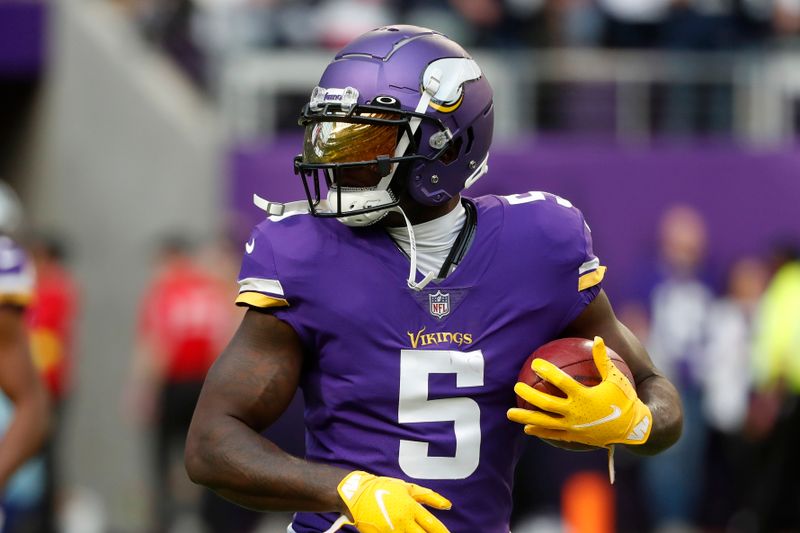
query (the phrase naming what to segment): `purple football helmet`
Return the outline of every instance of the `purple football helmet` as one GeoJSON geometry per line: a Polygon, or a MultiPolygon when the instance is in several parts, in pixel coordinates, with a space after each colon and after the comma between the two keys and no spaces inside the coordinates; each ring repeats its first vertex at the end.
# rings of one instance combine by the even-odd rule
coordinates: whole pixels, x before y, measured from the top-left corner
{"type": "Polygon", "coordinates": [[[350,225],[373,224],[397,204],[404,190],[414,200],[425,205],[443,204],[486,173],[493,128],[493,91],[477,64],[461,46],[436,31],[411,25],[379,27],[357,38],[338,53],[326,69],[308,104],[304,107],[299,122],[306,127],[303,151],[295,160],[295,171],[302,176],[312,213],[317,216],[338,217],[350,225]],[[324,178],[328,187],[327,204],[322,200],[320,177],[324,178]]]}

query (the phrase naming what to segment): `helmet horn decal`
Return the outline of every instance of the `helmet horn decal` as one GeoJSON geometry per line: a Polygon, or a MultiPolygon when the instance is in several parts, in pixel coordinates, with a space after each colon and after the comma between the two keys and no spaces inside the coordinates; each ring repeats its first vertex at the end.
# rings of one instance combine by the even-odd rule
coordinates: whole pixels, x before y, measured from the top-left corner
{"type": "Polygon", "coordinates": [[[439,83],[432,97],[431,107],[441,112],[448,113],[455,111],[460,105],[463,100],[463,84],[469,81],[479,79],[482,75],[481,69],[474,60],[467,58],[450,58],[437,59],[424,70],[422,81],[426,85],[429,81],[436,78],[439,83]]]}

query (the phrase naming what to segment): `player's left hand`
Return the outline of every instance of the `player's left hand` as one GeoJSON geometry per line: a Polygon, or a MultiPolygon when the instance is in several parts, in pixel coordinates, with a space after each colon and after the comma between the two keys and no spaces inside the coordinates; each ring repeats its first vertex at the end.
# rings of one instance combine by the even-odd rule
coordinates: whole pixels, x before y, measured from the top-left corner
{"type": "Polygon", "coordinates": [[[338,490],[340,497],[349,510],[352,520],[340,523],[353,525],[362,533],[449,533],[448,528],[423,506],[427,506],[441,510],[451,509],[451,502],[433,490],[395,478],[376,476],[363,471],[354,471],[347,475],[339,485],[338,490]]]}
{"type": "Polygon", "coordinates": [[[509,409],[507,415],[510,420],[525,425],[524,433],[546,439],[574,442],[600,447],[608,447],[613,444],[644,444],[651,433],[652,417],[650,410],[638,397],[634,386],[614,364],[608,355],[603,339],[595,336],[592,352],[594,361],[602,379],[597,386],[588,387],[579,383],[552,363],[539,358],[533,360],[532,367],[535,373],[567,394],[566,399],[536,390],[525,383],[517,383],[514,388],[515,393],[530,404],[543,411],[516,408],[509,409]]]}

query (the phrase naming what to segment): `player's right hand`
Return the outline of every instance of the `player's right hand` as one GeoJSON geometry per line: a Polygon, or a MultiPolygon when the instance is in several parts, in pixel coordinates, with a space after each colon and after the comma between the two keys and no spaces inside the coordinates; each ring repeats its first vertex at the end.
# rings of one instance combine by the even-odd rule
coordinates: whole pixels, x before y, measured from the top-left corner
{"type": "Polygon", "coordinates": [[[511,421],[525,424],[524,433],[545,439],[566,441],[607,448],[613,444],[641,445],[648,440],[652,427],[652,415],[650,409],[638,396],[634,386],[612,361],[601,337],[595,337],[592,349],[594,361],[602,381],[597,385],[590,387],[582,385],[562,370],[544,359],[535,359],[532,363],[533,370],[541,377],[563,391],[567,398],[548,395],[535,389],[524,383],[516,383],[514,390],[519,396],[540,410],[512,408],[506,414],[511,421]]]}
{"type": "Polygon", "coordinates": [[[426,505],[441,510],[451,509],[451,502],[432,490],[391,477],[378,477],[363,471],[354,471],[347,475],[340,483],[337,489],[340,496],[348,508],[351,519],[350,525],[354,525],[361,533],[448,533],[448,529],[422,505],[426,505]]]}

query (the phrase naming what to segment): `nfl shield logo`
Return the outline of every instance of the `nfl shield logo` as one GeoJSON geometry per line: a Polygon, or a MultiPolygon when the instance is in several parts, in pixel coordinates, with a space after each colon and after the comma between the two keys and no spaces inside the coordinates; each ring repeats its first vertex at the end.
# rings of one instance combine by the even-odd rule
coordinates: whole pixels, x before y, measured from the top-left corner
{"type": "Polygon", "coordinates": [[[450,310],[450,297],[449,293],[443,293],[440,291],[434,294],[429,294],[430,313],[437,318],[441,318],[449,314],[450,310]]]}

